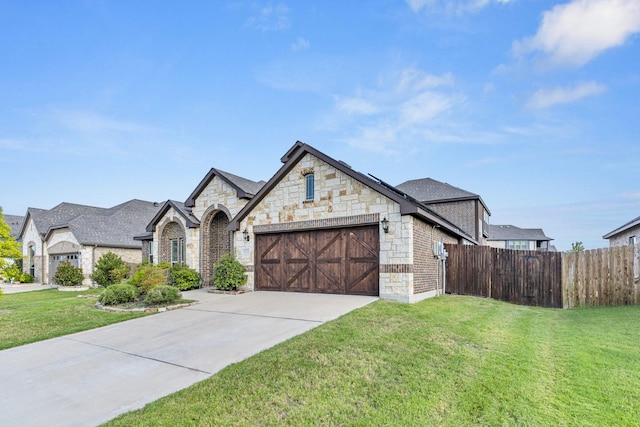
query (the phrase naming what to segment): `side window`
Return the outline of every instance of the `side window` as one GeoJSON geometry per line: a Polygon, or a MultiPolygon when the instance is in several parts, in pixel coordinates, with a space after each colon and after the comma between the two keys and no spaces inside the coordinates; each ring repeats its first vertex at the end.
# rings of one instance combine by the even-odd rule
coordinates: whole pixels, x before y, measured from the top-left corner
{"type": "Polygon", "coordinates": [[[305,176],[306,184],[306,199],[304,200],[309,201],[314,200],[314,175],[315,174],[311,173],[305,176]]]}

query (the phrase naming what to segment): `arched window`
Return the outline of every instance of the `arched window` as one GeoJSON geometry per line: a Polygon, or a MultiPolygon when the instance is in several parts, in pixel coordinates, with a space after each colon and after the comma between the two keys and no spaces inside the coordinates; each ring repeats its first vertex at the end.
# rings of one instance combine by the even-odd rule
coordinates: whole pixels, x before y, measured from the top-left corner
{"type": "Polygon", "coordinates": [[[28,257],[29,273],[31,276],[35,276],[35,247],[32,243],[28,248],[28,257]]]}

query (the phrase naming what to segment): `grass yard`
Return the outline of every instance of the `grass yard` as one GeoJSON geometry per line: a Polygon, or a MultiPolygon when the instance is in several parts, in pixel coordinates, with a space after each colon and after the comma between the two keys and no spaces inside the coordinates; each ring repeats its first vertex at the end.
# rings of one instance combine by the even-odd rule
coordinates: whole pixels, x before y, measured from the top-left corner
{"type": "Polygon", "coordinates": [[[94,306],[98,298],[77,298],[83,294],[96,294],[101,291],[96,289],[80,292],[61,292],[55,289],[45,290],[4,295],[0,302],[0,350],[42,340],[69,334],[115,323],[146,315],[139,313],[113,313],[97,310],[94,306]]]}
{"type": "Polygon", "coordinates": [[[111,421],[108,426],[329,425],[524,426],[575,425],[586,426],[640,425],[640,307],[558,310],[518,306],[491,300],[468,297],[446,296],[411,305],[379,301],[223,370],[207,380],[111,421]]]}

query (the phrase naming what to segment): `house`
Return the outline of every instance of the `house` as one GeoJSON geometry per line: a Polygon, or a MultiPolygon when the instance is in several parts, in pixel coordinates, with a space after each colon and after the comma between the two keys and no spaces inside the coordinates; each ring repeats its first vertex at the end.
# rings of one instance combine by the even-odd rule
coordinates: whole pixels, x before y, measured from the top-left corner
{"type": "Polygon", "coordinates": [[[263,187],[265,181],[255,182],[218,169],[212,168],[184,202],[167,200],[146,226],[146,233],[135,237],[142,242],[144,256],[152,262],[168,262],[172,264],[180,263],[196,270],[202,275],[204,285],[209,285],[212,275],[213,265],[220,260],[223,255],[232,252],[232,234],[228,229],[229,223],[255,194],[263,187]]]}
{"type": "Polygon", "coordinates": [[[410,180],[398,185],[397,188],[416,199],[429,208],[460,227],[463,231],[472,236],[481,244],[485,244],[489,233],[489,225],[490,211],[480,196],[454,186],[429,178],[410,180]]]}
{"type": "Polygon", "coordinates": [[[334,159],[308,145],[298,141],[281,159],[282,167],[246,204],[230,222],[229,229],[233,234],[233,249],[238,259],[247,268],[248,280],[246,289],[369,295],[377,295],[385,299],[407,302],[413,302],[442,293],[443,243],[478,244],[477,234],[468,232],[414,197],[376,178],[359,173],[343,162],[334,159]]]}
{"type": "Polygon", "coordinates": [[[524,250],[554,251],[555,249],[549,244],[553,239],[545,235],[543,229],[527,229],[521,228],[511,225],[489,225],[489,235],[487,239],[488,246],[501,249],[524,250]]]}
{"type": "Polygon", "coordinates": [[[640,217],[638,217],[608,233],[602,237],[609,240],[610,247],[629,245],[635,245],[639,243],[640,235],[640,217]]]}
{"type": "Polygon", "coordinates": [[[10,229],[10,236],[18,240],[18,235],[22,225],[24,221],[24,216],[11,215],[3,214],[5,222],[9,225],[10,229]]]}
{"type": "Polygon", "coordinates": [[[66,260],[82,268],[85,277],[84,284],[91,284],[90,276],[93,272],[96,261],[106,252],[114,252],[129,264],[139,264],[142,259],[142,243],[132,238],[147,225],[160,206],[156,203],[134,199],[111,208],[104,208],[68,203],[62,203],[49,210],[33,208],[28,208],[25,218],[18,235],[23,244],[24,271],[34,276],[37,282],[50,283],[59,263],[66,260]]]}

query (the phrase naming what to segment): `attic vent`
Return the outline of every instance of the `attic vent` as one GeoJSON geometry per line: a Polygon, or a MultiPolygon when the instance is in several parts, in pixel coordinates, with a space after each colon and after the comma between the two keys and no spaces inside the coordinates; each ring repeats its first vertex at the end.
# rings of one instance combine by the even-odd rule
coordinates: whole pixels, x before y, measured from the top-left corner
{"type": "Polygon", "coordinates": [[[350,165],[344,161],[340,160],[338,160],[339,163],[345,166],[350,169],[352,169],[351,165],[350,165]]]}

